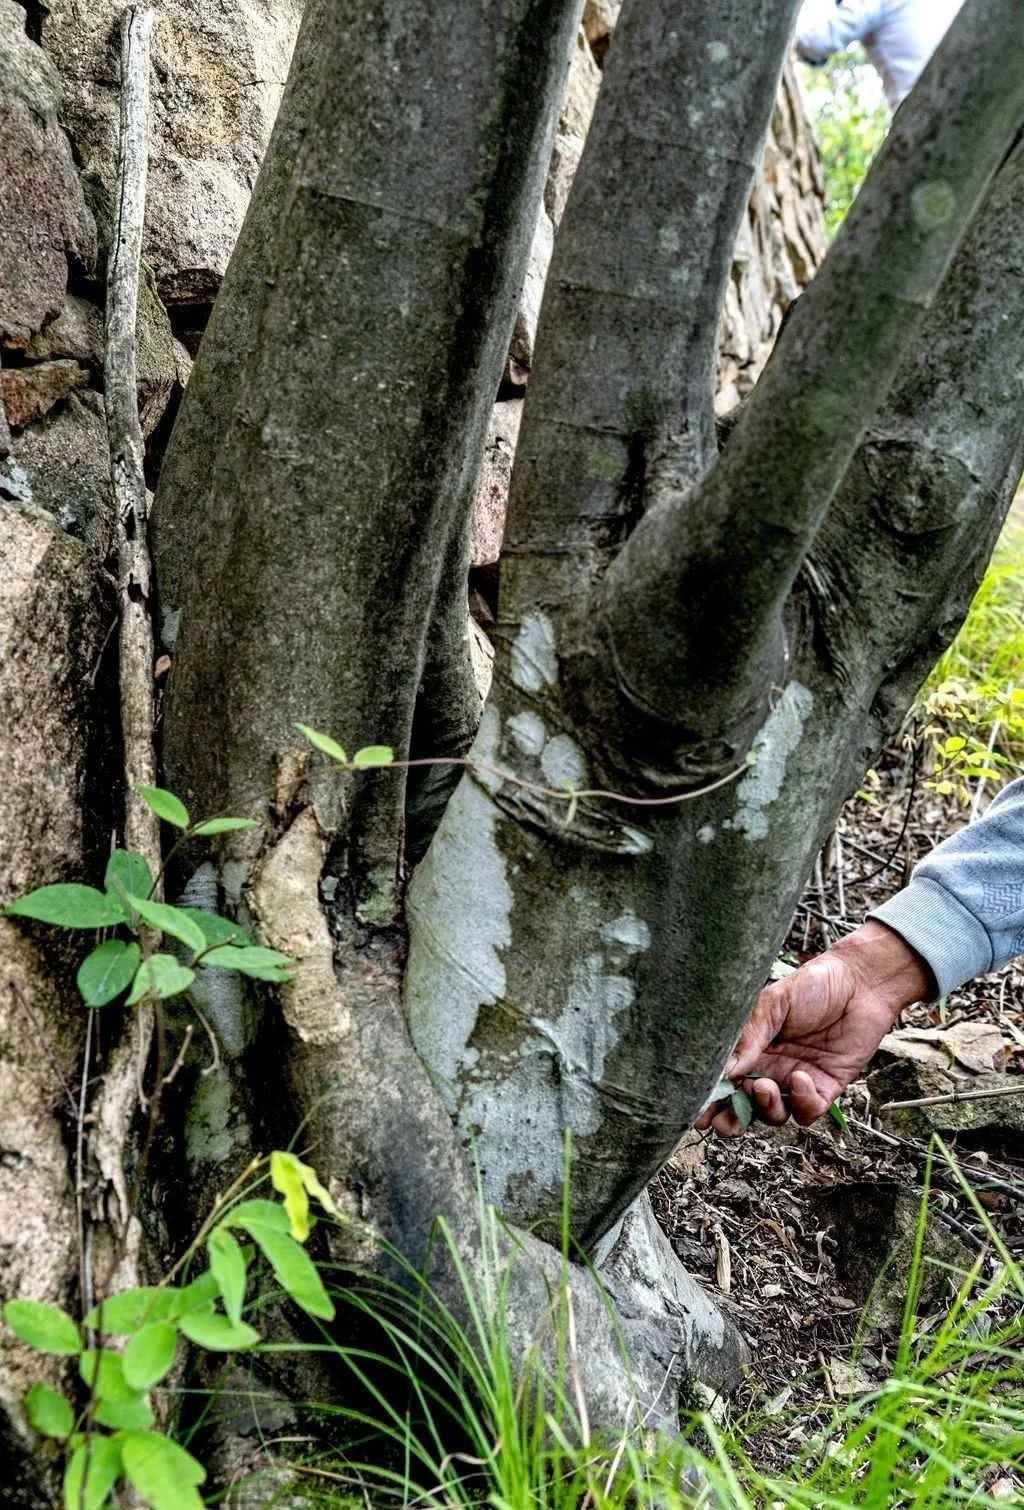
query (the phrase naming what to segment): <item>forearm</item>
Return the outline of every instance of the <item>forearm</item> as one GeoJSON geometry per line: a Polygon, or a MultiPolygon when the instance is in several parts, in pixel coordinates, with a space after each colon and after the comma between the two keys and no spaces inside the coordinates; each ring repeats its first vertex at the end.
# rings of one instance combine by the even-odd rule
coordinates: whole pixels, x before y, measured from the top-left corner
{"type": "Polygon", "coordinates": [[[899,933],[883,923],[871,918],[853,933],[835,944],[832,950],[850,966],[864,990],[868,991],[894,1022],[902,1010],[916,1002],[930,999],[936,994],[935,981],[928,963],[899,933]]]}
{"type": "Polygon", "coordinates": [[[952,836],[916,867],[910,885],[869,915],[897,932],[928,964],[934,976],[938,995],[944,996],[973,977],[999,968],[1024,950],[1024,779],[1012,783],[997,797],[984,817],[952,836]]]}

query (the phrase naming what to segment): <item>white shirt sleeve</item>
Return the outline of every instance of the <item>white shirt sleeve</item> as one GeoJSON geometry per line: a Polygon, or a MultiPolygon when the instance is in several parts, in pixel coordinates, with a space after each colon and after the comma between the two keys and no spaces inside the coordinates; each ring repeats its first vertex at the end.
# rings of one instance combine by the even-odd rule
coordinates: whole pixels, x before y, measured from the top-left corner
{"type": "Polygon", "coordinates": [[[797,24],[796,44],[799,56],[806,62],[824,63],[830,55],[843,50],[856,41],[861,41],[879,26],[891,4],[891,0],[846,0],[840,5],[834,0],[804,0],[797,24]]]}

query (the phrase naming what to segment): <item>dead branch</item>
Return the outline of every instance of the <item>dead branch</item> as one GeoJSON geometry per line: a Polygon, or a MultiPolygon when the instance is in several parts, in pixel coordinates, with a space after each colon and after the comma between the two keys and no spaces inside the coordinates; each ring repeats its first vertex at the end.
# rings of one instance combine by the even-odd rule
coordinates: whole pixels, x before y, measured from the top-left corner
{"type": "Polygon", "coordinates": [[[966,1102],[1024,1095],[1024,1078],[1020,1085],[976,1089],[964,1091],[955,1090],[949,1093],[886,1103],[879,1108],[881,1112],[887,1111],[956,1104],[966,1102]]]}
{"type": "MultiPolygon", "coordinates": [[[[114,498],[119,614],[120,700],[124,755],[125,793],[124,839],[126,847],[143,855],[157,878],[161,869],[159,821],[137,795],[137,786],[156,783],[156,763],[153,736],[153,641],[150,605],[152,576],[147,541],[147,499],[143,466],[144,448],[138,410],[136,324],[147,181],[150,45],[155,16],[150,9],[129,7],[121,18],[122,61],[121,127],[113,228],[107,275],[106,345],[104,371],[106,413],[114,498]]],[[[143,1002],[131,1016],[128,1031],[113,1053],[94,1112],[90,1159],[110,1195],[101,1214],[117,1238],[111,1271],[121,1264],[131,1217],[123,1160],[124,1145],[140,1101],[139,1088],[153,1033],[153,1009],[143,1002]]]]}

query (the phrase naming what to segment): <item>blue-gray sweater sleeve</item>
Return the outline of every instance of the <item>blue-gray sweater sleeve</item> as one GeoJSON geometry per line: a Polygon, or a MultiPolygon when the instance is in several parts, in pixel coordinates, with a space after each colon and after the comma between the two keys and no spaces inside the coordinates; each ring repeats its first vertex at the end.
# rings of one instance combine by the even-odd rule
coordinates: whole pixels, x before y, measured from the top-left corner
{"type": "Polygon", "coordinates": [[[895,930],[928,962],[942,997],[977,975],[1000,968],[1017,955],[1024,954],[1024,778],[1007,786],[995,799],[984,816],[946,840],[915,868],[909,886],[869,915],[895,930]]]}

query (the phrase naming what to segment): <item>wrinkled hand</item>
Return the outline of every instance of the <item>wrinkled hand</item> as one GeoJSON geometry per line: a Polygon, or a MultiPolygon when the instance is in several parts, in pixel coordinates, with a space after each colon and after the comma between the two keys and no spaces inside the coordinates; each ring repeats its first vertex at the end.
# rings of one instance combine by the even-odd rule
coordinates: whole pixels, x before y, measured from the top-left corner
{"type": "MultiPolygon", "coordinates": [[[[897,934],[881,923],[871,921],[790,976],[763,989],[724,1073],[747,1091],[758,1119],[779,1126],[791,1115],[804,1127],[821,1117],[840,1093],[860,1075],[903,1008],[930,995],[934,986],[926,963],[897,934]]],[[[727,1102],[708,1107],[695,1124],[699,1128],[713,1127],[723,1136],[737,1136],[744,1129],[727,1102]]]]}

